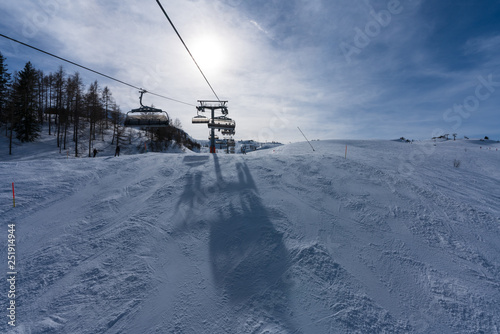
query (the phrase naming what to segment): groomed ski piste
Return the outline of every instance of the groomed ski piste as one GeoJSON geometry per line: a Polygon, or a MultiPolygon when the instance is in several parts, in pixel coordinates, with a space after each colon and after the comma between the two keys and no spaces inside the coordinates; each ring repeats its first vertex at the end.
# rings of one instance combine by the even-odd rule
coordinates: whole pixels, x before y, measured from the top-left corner
{"type": "Polygon", "coordinates": [[[2,281],[0,333],[206,333],[500,333],[500,150],[498,142],[472,140],[404,142],[385,140],[349,140],[313,141],[314,153],[307,142],[290,144],[246,154],[166,153],[123,154],[115,158],[111,153],[76,159],[63,155],[23,156],[0,162],[2,230],[0,244],[7,274],[7,224],[16,224],[16,327],[7,325],[7,280],[2,281]],[[16,208],[12,204],[11,182],[15,182],[16,208]]]}

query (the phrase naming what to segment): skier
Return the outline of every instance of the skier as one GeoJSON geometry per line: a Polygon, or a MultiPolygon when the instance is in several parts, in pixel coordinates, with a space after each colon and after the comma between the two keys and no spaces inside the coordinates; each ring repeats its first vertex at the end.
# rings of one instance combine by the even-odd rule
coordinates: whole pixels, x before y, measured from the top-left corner
{"type": "Polygon", "coordinates": [[[93,157],[95,158],[97,154],[97,152],[98,152],[96,148],[94,148],[93,153],[93,157]]]}
{"type": "Polygon", "coordinates": [[[120,152],[120,147],[117,145],[115,152],[115,157],[118,156],[119,156],[120,152]]]}

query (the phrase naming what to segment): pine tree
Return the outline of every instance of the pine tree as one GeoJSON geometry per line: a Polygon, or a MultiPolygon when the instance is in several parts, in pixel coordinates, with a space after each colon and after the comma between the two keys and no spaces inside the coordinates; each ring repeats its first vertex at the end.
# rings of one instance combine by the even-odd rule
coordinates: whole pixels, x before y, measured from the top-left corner
{"type": "Polygon", "coordinates": [[[5,134],[9,136],[9,155],[13,154],[12,153],[12,149],[13,129],[15,121],[13,110],[13,104],[10,98],[11,96],[11,74],[7,70],[6,60],[0,52],[0,125],[5,124],[6,132],[5,134]]]}
{"type": "Polygon", "coordinates": [[[7,105],[9,97],[11,84],[11,75],[7,69],[6,60],[0,51],[0,125],[5,124],[5,125],[9,123],[9,119],[7,109],[7,105]]]}
{"type": "Polygon", "coordinates": [[[37,85],[37,72],[29,61],[25,66],[23,70],[15,75],[13,87],[13,93],[14,113],[15,123],[14,128],[16,132],[16,137],[22,142],[33,142],[38,138],[41,128],[37,118],[37,93],[36,89],[37,85]]]}

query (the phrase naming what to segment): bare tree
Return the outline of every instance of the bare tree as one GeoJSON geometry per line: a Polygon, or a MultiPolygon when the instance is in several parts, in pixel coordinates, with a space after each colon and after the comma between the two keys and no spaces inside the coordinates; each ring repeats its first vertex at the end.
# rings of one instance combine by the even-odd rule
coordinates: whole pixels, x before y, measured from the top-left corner
{"type": "Polygon", "coordinates": [[[99,119],[102,112],[102,106],[100,97],[99,90],[98,82],[96,81],[91,84],[85,98],[86,102],[87,112],[87,116],[89,120],[89,157],[91,157],[91,150],[94,139],[95,141],[96,128],[96,124],[99,119]]]}
{"type": "Polygon", "coordinates": [[[49,125],[48,130],[48,134],[51,135],[52,125],[52,117],[53,111],[52,107],[53,87],[54,77],[52,73],[48,74],[50,75],[45,76],[44,80],[47,88],[46,93],[45,99],[46,103],[45,108],[45,112],[48,122],[49,125]]]}
{"type": "Polygon", "coordinates": [[[67,87],[68,89],[68,97],[71,97],[71,103],[70,112],[72,116],[73,122],[73,140],[75,144],[75,157],[78,157],[79,137],[80,132],[81,128],[81,124],[80,119],[83,112],[84,103],[83,90],[83,85],[82,80],[78,72],[77,72],[68,79],[67,87]]]}
{"type": "Polygon", "coordinates": [[[57,124],[57,147],[61,148],[61,123],[65,120],[63,100],[64,100],[64,94],[65,74],[62,66],[60,66],[58,71],[54,75],[54,80],[53,84],[54,86],[55,100],[55,104],[57,124]]]}
{"type": "Polygon", "coordinates": [[[106,129],[109,129],[109,123],[108,125],[110,106],[111,108],[112,102],[113,104],[112,94],[110,90],[107,86],[105,86],[102,92],[102,96],[104,108],[104,113],[105,123],[106,129]]]}
{"type": "Polygon", "coordinates": [[[38,70],[37,73],[37,81],[38,89],[37,87],[38,97],[38,103],[37,103],[39,107],[38,110],[38,118],[41,125],[43,126],[44,119],[44,115],[46,104],[44,103],[45,101],[45,97],[47,89],[45,82],[45,76],[42,70],[38,70]]]}
{"type": "Polygon", "coordinates": [[[180,118],[176,118],[173,123],[172,125],[176,128],[178,129],[182,129],[182,125],[180,120],[178,119],[180,118]]]}
{"type": "Polygon", "coordinates": [[[111,115],[111,119],[113,127],[113,133],[112,140],[111,144],[114,145],[114,141],[117,136],[119,128],[119,125],[122,123],[123,115],[120,111],[120,108],[115,104],[112,105],[111,115]]]}

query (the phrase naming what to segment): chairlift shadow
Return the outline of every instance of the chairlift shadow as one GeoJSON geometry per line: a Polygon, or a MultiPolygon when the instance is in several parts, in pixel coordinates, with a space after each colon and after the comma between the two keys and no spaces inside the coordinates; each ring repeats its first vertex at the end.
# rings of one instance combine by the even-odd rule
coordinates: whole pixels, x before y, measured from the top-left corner
{"type": "MultiPolygon", "coordinates": [[[[296,329],[289,315],[289,286],[286,282],[286,276],[290,267],[290,255],[284,244],[282,235],[274,227],[267,209],[260,197],[258,188],[247,165],[242,162],[235,163],[237,180],[230,180],[227,175],[224,179],[219,157],[213,153],[213,168],[215,172],[215,182],[209,186],[203,184],[203,174],[200,170],[192,174],[187,173],[184,191],[177,204],[177,211],[184,210],[186,214],[180,228],[183,233],[189,233],[199,228],[208,228],[208,243],[210,266],[215,287],[227,297],[232,306],[246,310],[250,309],[248,304],[259,305],[250,312],[259,312],[258,316],[276,319],[292,333],[296,329]],[[213,193],[221,193],[223,198],[227,198],[227,202],[218,202],[217,207],[213,209],[209,207],[214,201],[213,193]],[[198,217],[203,216],[203,225],[198,217]]],[[[191,163],[189,158],[186,163],[191,163]]]]}
{"type": "MultiPolygon", "coordinates": [[[[217,218],[209,224],[209,254],[212,273],[216,286],[228,296],[230,302],[238,306],[253,303],[261,306],[260,312],[270,312],[266,314],[279,319],[291,330],[295,329],[286,311],[289,297],[289,286],[285,281],[285,276],[290,268],[289,253],[284,244],[282,234],[275,230],[272,222],[269,218],[269,213],[258,194],[258,189],[247,165],[243,163],[236,163],[238,181],[224,188],[237,200],[220,207],[217,218]]],[[[218,182],[223,179],[217,157],[214,156],[215,169],[218,176],[218,182]]]]}
{"type": "Polygon", "coordinates": [[[184,164],[185,164],[190,167],[196,167],[204,165],[205,163],[209,161],[209,156],[207,155],[186,155],[183,160],[184,164]]]}

